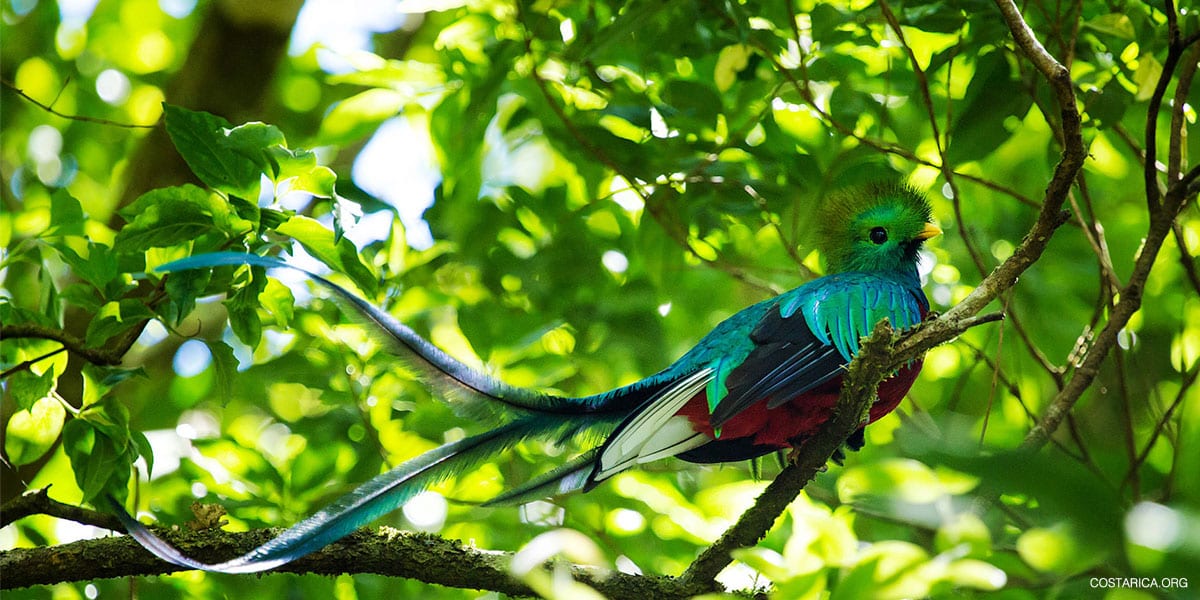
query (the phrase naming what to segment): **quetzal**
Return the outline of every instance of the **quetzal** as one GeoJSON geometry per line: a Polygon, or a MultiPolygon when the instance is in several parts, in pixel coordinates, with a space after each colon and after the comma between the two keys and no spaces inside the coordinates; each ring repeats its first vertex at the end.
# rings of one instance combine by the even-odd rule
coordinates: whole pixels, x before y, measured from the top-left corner
{"type": "MultiPolygon", "coordinates": [[[[926,239],[942,233],[931,221],[931,206],[921,194],[901,184],[879,184],[836,193],[828,198],[819,217],[821,246],[829,274],[738,312],[715,327],[699,343],[663,371],[632,384],[597,395],[575,398],[552,396],[509,385],[464,365],[363,299],[316,274],[307,275],[336,294],[353,316],[375,330],[400,362],[461,413],[496,424],[491,430],[433,449],[373,479],[254,551],[220,564],[204,564],[183,555],[126,514],[117,501],[110,502],[132,536],[160,558],[183,567],[233,573],[268,570],[319,549],[396,508],[427,487],[473,467],[523,440],[604,440],[563,465],[495,499],[492,503],[520,503],[581,489],[585,491],[631,466],[671,456],[697,463],[741,461],[800,444],[829,417],[838,398],[843,370],[858,350],[859,339],[884,317],[896,328],[914,327],[930,309],[921,288],[917,268],[919,248],[926,239]]],[[[868,414],[871,423],[894,409],[910,388],[922,364],[915,360],[884,381],[868,414]]],[[[187,258],[162,266],[163,272],[231,265],[288,267],[276,258],[237,253],[215,253],[187,258]]]]}

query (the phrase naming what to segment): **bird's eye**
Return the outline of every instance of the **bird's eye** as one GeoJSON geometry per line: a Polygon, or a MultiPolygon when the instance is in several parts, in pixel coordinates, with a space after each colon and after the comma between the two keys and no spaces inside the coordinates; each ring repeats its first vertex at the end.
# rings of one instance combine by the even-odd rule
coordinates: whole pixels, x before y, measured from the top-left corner
{"type": "Polygon", "coordinates": [[[888,240],[888,234],[885,228],[881,227],[874,227],[869,233],[869,238],[874,244],[881,245],[888,240]]]}

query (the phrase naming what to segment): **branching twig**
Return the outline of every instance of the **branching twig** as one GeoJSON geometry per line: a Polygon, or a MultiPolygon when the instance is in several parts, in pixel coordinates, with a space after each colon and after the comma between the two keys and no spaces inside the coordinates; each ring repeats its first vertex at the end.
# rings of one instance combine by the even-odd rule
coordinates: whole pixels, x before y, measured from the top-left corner
{"type": "Polygon", "coordinates": [[[19,338],[32,338],[52,340],[61,343],[66,350],[83,358],[94,364],[105,366],[110,366],[119,364],[124,353],[124,349],[119,353],[107,348],[94,348],[86,346],[84,341],[65,331],[30,323],[8,324],[0,326],[0,338],[8,340],[19,338]]]}
{"type": "Polygon", "coordinates": [[[1200,374],[1200,364],[1184,374],[1182,384],[1175,398],[1155,424],[1155,427],[1144,447],[1131,462],[1125,477],[1124,482],[1135,480],[1138,472],[1157,442],[1160,436],[1175,413],[1183,404],[1190,390],[1196,383],[1200,374]]]}
{"type": "Polygon", "coordinates": [[[976,314],[1002,292],[1012,287],[1021,274],[1040,258],[1053,234],[1069,217],[1062,209],[1071,186],[1086,157],[1081,131],[1081,118],[1077,108],[1069,71],[1055,60],[1035,38],[1012,0],[995,0],[1019,47],[1048,79],[1059,103],[1064,144],[1062,157],[1047,188],[1037,220],[1010,257],[994,270],[960,303],[947,312],[945,316],[957,319],[976,314]]]}
{"type": "Polygon", "coordinates": [[[106,119],[86,116],[66,114],[55,109],[50,105],[41,102],[30,96],[11,82],[4,79],[0,79],[0,85],[9,89],[30,103],[47,112],[61,118],[77,121],[124,128],[136,128],[151,129],[157,126],[157,123],[148,125],[123,123],[106,119]]]}
{"type": "MultiPolygon", "coordinates": [[[[1180,55],[1186,47],[1172,42],[1156,90],[1157,100],[1152,97],[1148,111],[1144,171],[1146,179],[1145,191],[1150,223],[1150,227],[1134,261],[1134,268],[1112,309],[1108,311],[1108,320],[1095,339],[1067,384],[1056,394],[1039,423],[1029,431],[1021,445],[1024,450],[1039,450],[1069,413],[1083,393],[1089,388],[1129,320],[1141,307],[1143,289],[1164,242],[1187,197],[1187,188],[1178,186],[1182,179],[1169,187],[1166,196],[1161,195],[1158,182],[1155,152],[1156,134],[1152,133],[1156,126],[1162,95],[1174,73],[1180,55]]],[[[1069,149],[1064,148],[1064,162],[1069,149]]],[[[1056,171],[1055,180],[1061,174],[1056,171]]]]}
{"type": "Polygon", "coordinates": [[[48,494],[49,486],[40,489],[28,491],[8,502],[0,510],[0,527],[4,527],[22,518],[37,514],[42,514],[115,531],[125,531],[117,517],[81,507],[67,504],[51,499],[48,494]]]}

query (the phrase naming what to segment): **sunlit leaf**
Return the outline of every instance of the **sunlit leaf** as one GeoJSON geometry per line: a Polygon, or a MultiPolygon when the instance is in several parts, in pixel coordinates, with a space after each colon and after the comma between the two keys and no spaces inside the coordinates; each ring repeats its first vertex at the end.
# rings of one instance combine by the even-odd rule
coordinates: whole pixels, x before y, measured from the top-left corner
{"type": "Polygon", "coordinates": [[[23,410],[30,410],[36,402],[47,397],[55,385],[57,379],[53,367],[42,374],[38,375],[28,370],[22,370],[15,373],[6,379],[7,389],[19,408],[23,410]]]}
{"type": "Polygon", "coordinates": [[[1092,549],[1086,548],[1068,526],[1056,526],[1048,528],[1032,528],[1024,532],[1017,540],[1017,551],[1024,561],[1039,571],[1065,575],[1084,569],[1098,562],[1102,557],[1092,549]]]}
{"type": "Polygon", "coordinates": [[[333,232],[329,230],[313,219],[298,215],[279,225],[278,231],[295,239],[311,254],[336,271],[346,274],[361,288],[370,295],[378,286],[376,279],[360,260],[355,246],[346,237],[335,242],[333,232]]]}
{"type": "Polygon", "coordinates": [[[262,324],[258,313],[259,303],[258,296],[265,289],[266,283],[265,269],[261,267],[252,267],[248,270],[252,273],[250,282],[240,287],[232,294],[228,296],[224,303],[228,310],[230,326],[236,336],[245,344],[251,347],[257,346],[262,336],[262,324]]]}
{"type": "Polygon", "coordinates": [[[18,466],[34,462],[48,451],[57,440],[62,429],[66,412],[60,400],[50,396],[45,396],[32,403],[31,407],[14,412],[6,424],[4,448],[6,456],[11,463],[18,466]]]}
{"type": "Polygon", "coordinates": [[[347,143],[361,138],[372,132],[384,121],[397,115],[410,99],[407,94],[388,89],[370,89],[350,97],[335,105],[322,123],[319,135],[324,143],[347,143]]]}
{"type": "Polygon", "coordinates": [[[1131,40],[1135,39],[1136,35],[1132,22],[1127,15],[1118,13],[1109,13],[1100,15],[1084,22],[1084,27],[1125,40],[1131,40]]]}
{"type": "Polygon", "coordinates": [[[98,290],[102,292],[109,290],[111,282],[118,278],[118,259],[109,246],[92,242],[88,242],[88,254],[86,258],[80,255],[67,244],[54,242],[50,244],[72,268],[78,274],[98,290]]]}

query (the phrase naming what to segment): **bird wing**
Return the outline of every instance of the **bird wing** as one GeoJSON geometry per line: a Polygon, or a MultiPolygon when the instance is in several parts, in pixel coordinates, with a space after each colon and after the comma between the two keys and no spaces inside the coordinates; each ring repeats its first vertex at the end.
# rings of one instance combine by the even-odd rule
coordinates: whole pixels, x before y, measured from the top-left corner
{"type": "Polygon", "coordinates": [[[907,328],[918,323],[927,305],[920,290],[897,280],[872,274],[851,272],[821,278],[778,297],[774,305],[764,313],[749,335],[754,347],[739,363],[719,366],[727,371],[716,378],[724,380],[724,387],[709,392],[710,425],[716,430],[754,403],[766,400],[769,408],[775,408],[836,378],[858,351],[860,337],[868,335],[876,322],[887,317],[895,328],[907,328]]]}

